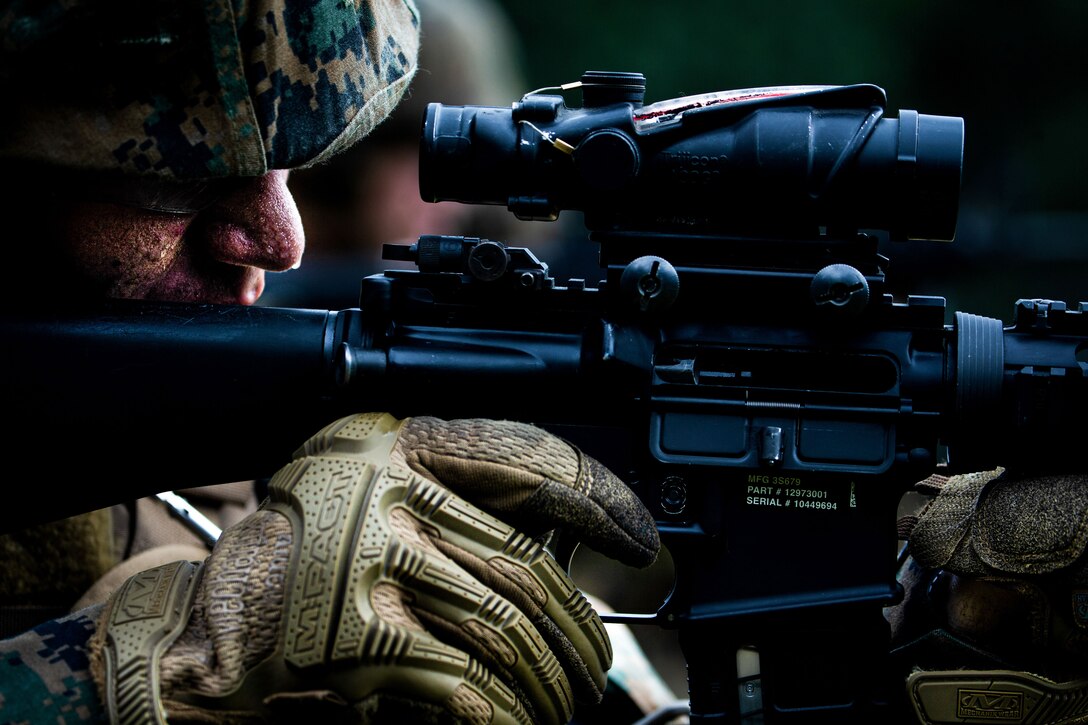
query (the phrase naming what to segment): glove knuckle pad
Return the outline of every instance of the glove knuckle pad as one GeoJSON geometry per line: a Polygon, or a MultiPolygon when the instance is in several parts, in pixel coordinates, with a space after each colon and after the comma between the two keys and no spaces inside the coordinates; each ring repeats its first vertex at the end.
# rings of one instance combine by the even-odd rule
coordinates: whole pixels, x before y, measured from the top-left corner
{"type": "MultiPolygon", "coordinates": [[[[566,721],[574,709],[568,676],[532,622],[517,608],[462,569],[435,545],[436,540],[487,551],[526,546],[512,528],[409,471],[386,465],[367,443],[342,444],[343,427],[321,432],[299,451],[303,455],[271,480],[269,507],[291,518],[297,539],[285,610],[283,654],[288,663],[301,670],[334,662],[384,668],[379,677],[369,671],[358,691],[342,693],[353,701],[372,695],[379,682],[413,697],[425,697],[451,710],[464,709],[472,722],[491,722],[492,718],[477,719],[484,709],[520,721],[566,721]]],[[[530,581],[539,576],[522,567],[522,574],[530,581]]],[[[526,587],[544,592],[539,581],[526,587]]],[[[560,588],[568,598],[573,586],[560,588]]]]}

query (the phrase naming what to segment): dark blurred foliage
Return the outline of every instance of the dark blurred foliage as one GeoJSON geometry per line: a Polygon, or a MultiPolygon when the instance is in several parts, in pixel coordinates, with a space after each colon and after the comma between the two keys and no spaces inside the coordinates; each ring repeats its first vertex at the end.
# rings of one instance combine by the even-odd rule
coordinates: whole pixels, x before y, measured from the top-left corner
{"type": "Polygon", "coordinates": [[[1081,138],[1088,112],[1088,49],[1082,37],[1088,25],[1088,4],[1078,0],[1053,0],[1041,3],[917,0],[808,0],[686,0],[678,4],[644,0],[553,0],[545,4],[502,0],[522,39],[529,90],[577,80],[584,70],[640,71],[648,77],[647,102],[702,92],[767,85],[875,83],[887,91],[889,116],[903,109],[965,118],[966,146],[958,233],[955,243],[919,242],[888,245],[889,279],[897,293],[935,294],[947,297],[949,307],[1009,319],[1015,298],[1047,297],[1069,301],[1088,300],[1088,200],[1082,175],[1088,172],[1088,139],[1081,138]]]}

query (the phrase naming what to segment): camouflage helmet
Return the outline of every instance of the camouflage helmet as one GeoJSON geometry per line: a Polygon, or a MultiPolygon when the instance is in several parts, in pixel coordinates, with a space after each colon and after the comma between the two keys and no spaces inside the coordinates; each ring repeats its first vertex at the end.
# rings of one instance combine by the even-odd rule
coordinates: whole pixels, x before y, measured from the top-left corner
{"type": "Polygon", "coordinates": [[[11,0],[0,9],[0,92],[5,98],[0,119],[0,159],[84,170],[150,174],[165,178],[192,179],[260,175],[270,170],[311,166],[354,143],[387,116],[403,95],[415,71],[419,43],[418,12],[410,0],[11,0]]]}

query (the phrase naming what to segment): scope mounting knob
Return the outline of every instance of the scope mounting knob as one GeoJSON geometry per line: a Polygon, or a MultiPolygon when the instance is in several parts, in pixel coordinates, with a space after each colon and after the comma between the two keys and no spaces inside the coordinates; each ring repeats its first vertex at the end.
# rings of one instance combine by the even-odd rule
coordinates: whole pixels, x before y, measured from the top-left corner
{"type": "Polygon", "coordinates": [[[679,275],[674,266],[663,258],[647,254],[634,260],[624,268],[620,280],[620,287],[628,298],[632,299],[642,312],[657,312],[665,310],[672,305],[679,293],[679,275]]]}
{"type": "Polygon", "coordinates": [[[854,267],[846,264],[832,264],[820,269],[813,278],[810,288],[810,292],[813,303],[819,308],[850,315],[859,314],[867,306],[870,296],[868,283],[864,275],[854,267]]]}

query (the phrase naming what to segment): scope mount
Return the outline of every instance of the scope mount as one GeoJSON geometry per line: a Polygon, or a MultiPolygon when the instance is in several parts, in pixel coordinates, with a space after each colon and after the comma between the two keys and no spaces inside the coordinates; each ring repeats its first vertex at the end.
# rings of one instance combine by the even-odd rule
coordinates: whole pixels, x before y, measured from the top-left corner
{"type": "Polygon", "coordinates": [[[423,288],[449,299],[497,293],[500,289],[514,297],[561,295],[570,300],[577,293],[610,295],[613,309],[649,314],[665,312],[677,305],[688,314],[709,302],[739,306],[758,299],[760,316],[806,314],[839,320],[857,317],[884,293],[887,258],[878,252],[878,238],[869,234],[799,240],[773,241],[664,233],[592,232],[589,239],[599,245],[603,279],[594,282],[580,279],[556,280],[548,266],[529,249],[491,240],[460,236],[424,235],[413,245],[385,244],[383,259],[415,263],[419,271],[391,270],[376,276],[399,281],[402,286],[423,288]]]}

